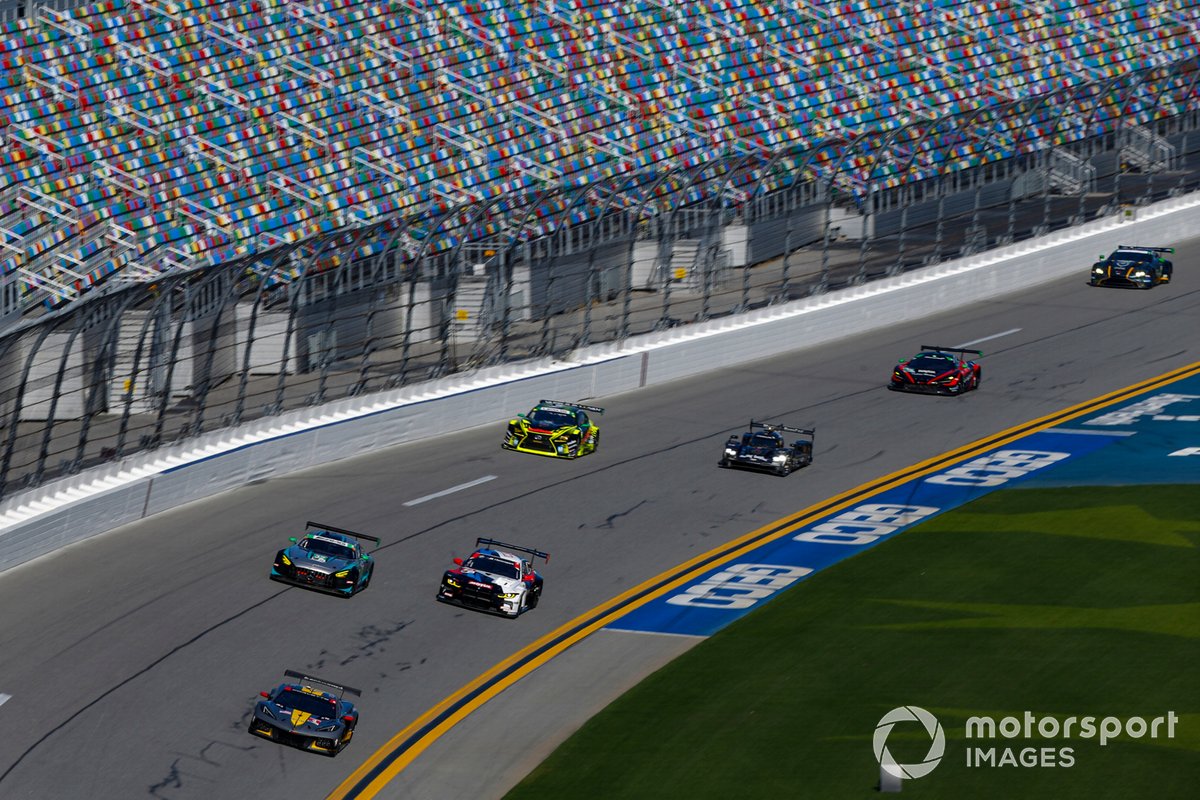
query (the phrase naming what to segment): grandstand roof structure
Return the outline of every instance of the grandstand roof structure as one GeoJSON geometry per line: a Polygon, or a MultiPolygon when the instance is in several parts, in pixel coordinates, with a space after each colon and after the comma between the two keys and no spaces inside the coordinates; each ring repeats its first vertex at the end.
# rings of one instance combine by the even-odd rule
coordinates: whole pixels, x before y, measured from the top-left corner
{"type": "MultiPolygon", "coordinates": [[[[620,3],[601,0],[107,0],[66,10],[38,9],[36,15],[0,24],[0,297],[6,317],[67,304],[105,281],[152,281],[166,273],[246,258],[338,231],[406,232],[423,253],[494,236],[534,238],[630,205],[670,209],[714,198],[731,204],[802,181],[827,181],[853,196],[1082,140],[1125,124],[1148,125],[1196,105],[1200,3],[1192,0],[840,0],[636,0],[620,3]]],[[[384,245],[382,237],[356,237],[362,255],[384,245]]],[[[271,280],[289,277],[274,264],[271,280]]]]}

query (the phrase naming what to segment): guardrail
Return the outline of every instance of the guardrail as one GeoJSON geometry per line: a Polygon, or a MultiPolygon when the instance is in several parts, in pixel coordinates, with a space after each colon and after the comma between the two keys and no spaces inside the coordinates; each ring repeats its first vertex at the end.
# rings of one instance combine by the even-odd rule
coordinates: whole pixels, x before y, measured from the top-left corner
{"type": "Polygon", "coordinates": [[[1200,195],[1187,195],[1140,208],[1136,218],[1110,217],[987,252],[952,260],[928,269],[725,318],[575,350],[569,359],[545,358],[514,365],[504,365],[280,414],[103,465],[22,493],[0,502],[0,572],[62,547],[162,511],[257,481],[466,427],[497,424],[541,396],[605,397],[791,351],[882,328],[1076,274],[1082,283],[1096,254],[1129,240],[1169,243],[1192,236],[1200,224],[1200,195]]]}

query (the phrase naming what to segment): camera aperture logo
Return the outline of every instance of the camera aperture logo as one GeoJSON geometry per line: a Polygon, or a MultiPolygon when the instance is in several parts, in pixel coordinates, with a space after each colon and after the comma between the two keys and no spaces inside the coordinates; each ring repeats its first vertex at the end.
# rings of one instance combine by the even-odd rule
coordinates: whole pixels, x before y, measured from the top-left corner
{"type": "Polygon", "coordinates": [[[943,757],[945,749],[945,735],[941,725],[933,714],[922,708],[914,706],[905,706],[890,710],[881,718],[874,732],[873,743],[875,757],[884,771],[895,777],[903,779],[915,779],[925,776],[934,770],[943,757]],[[922,724],[932,740],[930,747],[923,761],[915,764],[898,764],[887,747],[887,739],[893,728],[898,722],[918,722],[922,724]]]}
{"type": "MultiPolygon", "coordinates": [[[[1007,767],[1074,767],[1077,762],[1075,747],[1058,745],[1069,744],[1077,740],[1097,740],[1100,747],[1108,746],[1114,739],[1175,738],[1179,717],[1173,710],[1156,717],[1070,716],[1062,718],[1025,711],[1021,716],[1011,715],[997,719],[990,716],[971,716],[966,720],[962,737],[966,746],[966,768],[1007,767]],[[996,746],[996,741],[1021,740],[1029,746],[996,746]],[[1053,742],[1055,746],[1043,746],[1046,741],[1053,742]]],[[[891,710],[880,719],[873,736],[874,755],[886,774],[902,779],[914,779],[929,775],[945,756],[946,738],[942,725],[931,712],[916,706],[903,706],[891,710]],[[887,740],[895,725],[902,722],[919,722],[932,741],[924,760],[914,764],[899,764],[887,747],[887,740]]]]}

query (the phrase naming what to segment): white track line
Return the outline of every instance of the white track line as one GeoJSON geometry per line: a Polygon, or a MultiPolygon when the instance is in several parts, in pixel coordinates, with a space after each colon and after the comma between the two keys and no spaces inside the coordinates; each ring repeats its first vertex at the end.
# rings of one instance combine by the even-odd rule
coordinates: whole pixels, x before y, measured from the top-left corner
{"type": "Polygon", "coordinates": [[[10,699],[11,699],[11,695],[2,693],[0,693],[0,706],[1,706],[10,699]]]}
{"type": "Polygon", "coordinates": [[[403,503],[403,506],[410,507],[466,489],[491,481],[497,477],[493,475],[486,475],[482,477],[438,492],[414,499],[403,503]]]}
{"type": "Polygon", "coordinates": [[[1049,433],[1069,434],[1078,435],[1094,435],[1118,437],[1130,437],[1136,435],[1136,431],[1119,431],[1100,429],[1077,429],[1053,427],[1042,432],[1049,433]]]}
{"type": "Polygon", "coordinates": [[[664,636],[684,638],[703,639],[709,638],[707,635],[687,634],[667,632],[606,627],[600,630],[611,632],[633,634],[652,636],[664,636]]]}
{"type": "Polygon", "coordinates": [[[980,338],[954,346],[957,348],[963,348],[1013,334],[1021,331],[1021,328],[1016,328],[981,338],[980,338]]]}

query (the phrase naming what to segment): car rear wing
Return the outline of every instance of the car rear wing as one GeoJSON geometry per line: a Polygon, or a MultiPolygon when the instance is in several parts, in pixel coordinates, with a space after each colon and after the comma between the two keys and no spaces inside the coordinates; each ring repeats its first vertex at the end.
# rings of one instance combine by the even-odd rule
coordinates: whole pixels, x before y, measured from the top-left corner
{"type": "Polygon", "coordinates": [[[539,405],[557,408],[568,409],[577,409],[593,413],[601,414],[604,413],[604,408],[565,401],[547,400],[544,399],[539,401],[539,405]]]}
{"type": "Polygon", "coordinates": [[[751,419],[749,427],[752,432],[756,428],[767,430],[790,432],[815,438],[815,429],[805,429],[779,424],[758,422],[751,419]]]}
{"type": "Polygon", "coordinates": [[[350,694],[356,696],[361,696],[361,690],[335,683],[311,676],[289,669],[284,672],[285,677],[295,678],[304,683],[318,684],[335,689],[341,694],[350,694]]]}
{"type": "Polygon", "coordinates": [[[956,347],[936,346],[923,344],[919,347],[921,351],[933,351],[949,353],[953,353],[970,354],[982,357],[983,353],[979,350],[956,347]]]}
{"type": "Polygon", "coordinates": [[[355,538],[368,541],[377,545],[381,542],[379,538],[336,527],[313,521],[306,521],[306,530],[317,530],[342,534],[354,537],[355,538]]]}
{"type": "Polygon", "coordinates": [[[1152,252],[1173,254],[1176,250],[1172,247],[1150,247],[1140,246],[1120,245],[1117,249],[1119,250],[1124,249],[1145,251],[1152,252]]]}
{"type": "Polygon", "coordinates": [[[514,545],[498,541],[493,539],[480,537],[476,542],[476,548],[481,546],[488,547],[494,546],[503,547],[511,550],[528,554],[534,557],[539,557],[548,563],[549,554],[538,550],[514,545]]]}

